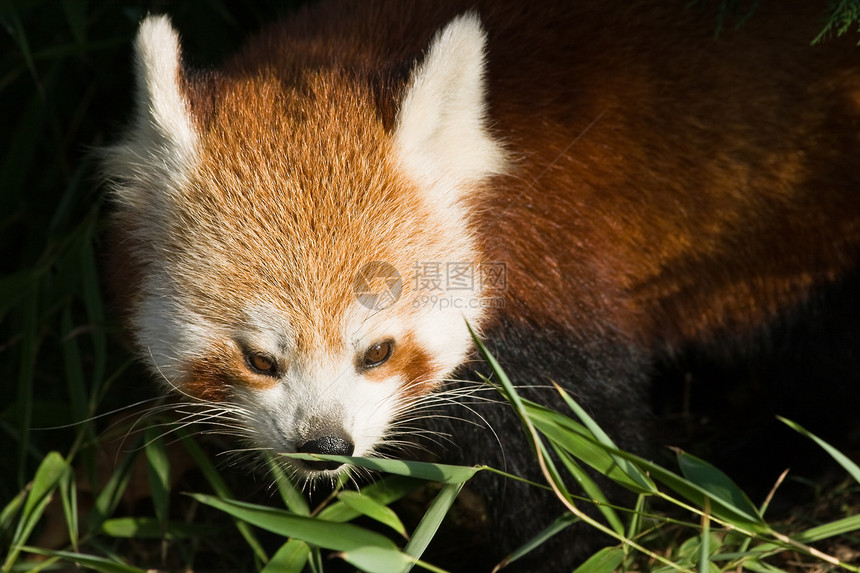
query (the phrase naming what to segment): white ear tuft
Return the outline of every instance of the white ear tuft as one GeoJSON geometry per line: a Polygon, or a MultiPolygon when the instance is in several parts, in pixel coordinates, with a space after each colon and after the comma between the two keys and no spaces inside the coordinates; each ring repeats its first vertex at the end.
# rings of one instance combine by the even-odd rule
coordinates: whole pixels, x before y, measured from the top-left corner
{"type": "Polygon", "coordinates": [[[180,66],[181,60],[179,38],[168,17],[162,16],[148,16],[141,24],[135,43],[135,59],[137,79],[138,129],[154,129],[157,134],[175,147],[180,154],[192,154],[196,141],[196,136],[185,97],[180,86],[181,76],[180,66]]]}
{"type": "Polygon", "coordinates": [[[486,127],[484,81],[486,35],[476,14],[468,13],[455,18],[432,39],[425,61],[414,71],[401,105],[396,130],[396,140],[404,166],[411,175],[426,183],[444,182],[454,186],[473,183],[504,169],[505,156],[501,145],[490,137],[486,127]]]}
{"type": "Polygon", "coordinates": [[[102,151],[103,171],[106,177],[114,182],[115,198],[122,204],[135,209],[150,205],[158,196],[155,191],[177,188],[195,161],[198,138],[182,86],[181,59],[179,37],[166,16],[149,16],[141,23],[135,42],[136,101],[137,107],[135,122],[123,141],[102,151]]]}

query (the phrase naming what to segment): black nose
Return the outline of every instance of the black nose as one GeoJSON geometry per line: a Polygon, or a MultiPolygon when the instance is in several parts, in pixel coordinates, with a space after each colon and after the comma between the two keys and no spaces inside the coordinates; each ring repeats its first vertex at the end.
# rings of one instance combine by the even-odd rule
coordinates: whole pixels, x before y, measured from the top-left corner
{"type": "MultiPolygon", "coordinates": [[[[354,444],[347,440],[339,436],[325,436],[305,442],[298,447],[299,453],[321,454],[350,456],[354,451],[354,444]]],[[[339,462],[333,461],[315,461],[301,460],[307,467],[314,470],[333,470],[343,465],[339,462]]]]}

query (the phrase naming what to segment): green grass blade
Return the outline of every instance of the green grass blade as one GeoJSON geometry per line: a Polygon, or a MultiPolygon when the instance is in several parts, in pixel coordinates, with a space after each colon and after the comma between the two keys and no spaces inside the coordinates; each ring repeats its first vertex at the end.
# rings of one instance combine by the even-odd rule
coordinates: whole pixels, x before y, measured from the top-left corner
{"type": "Polygon", "coordinates": [[[497,570],[501,569],[516,561],[544,543],[553,536],[577,521],[580,521],[578,517],[569,512],[565,512],[535,536],[519,547],[503,559],[495,568],[497,570]]]}
{"type": "Polygon", "coordinates": [[[160,431],[155,428],[147,428],[144,434],[146,442],[144,449],[147,460],[147,470],[151,497],[156,516],[161,523],[165,525],[169,518],[170,488],[170,465],[164,443],[160,438],[160,431]]]}
{"type": "Polygon", "coordinates": [[[743,571],[750,571],[758,573],[787,573],[787,571],[764,562],[756,560],[748,560],[743,562],[743,571]]]}
{"type": "MultiPolygon", "coordinates": [[[[183,430],[178,430],[177,434],[181,436],[183,445],[192,457],[209,484],[217,495],[223,498],[233,498],[232,493],[214,466],[195,440],[183,430]]],[[[264,549],[251,528],[244,521],[238,520],[235,523],[236,527],[256,556],[262,562],[268,562],[268,557],[264,549]]]]}
{"type": "MultiPolygon", "coordinates": [[[[95,224],[90,224],[87,229],[85,238],[80,257],[82,280],[81,291],[90,325],[102,325],[106,323],[103,298],[100,287],[100,272],[94,247],[95,224]]],[[[93,401],[91,407],[94,413],[96,407],[95,400],[101,394],[108,362],[107,337],[105,329],[100,327],[91,328],[90,335],[93,351],[92,359],[93,369],[90,387],[90,395],[93,401]]]]}
{"type": "Polygon", "coordinates": [[[616,570],[621,563],[624,557],[624,551],[617,547],[605,547],[590,557],[581,565],[574,570],[574,573],[611,573],[616,570]]]}
{"type": "Polygon", "coordinates": [[[362,569],[370,571],[399,571],[412,561],[408,556],[400,552],[394,543],[386,537],[374,532],[346,523],[325,522],[321,520],[293,514],[283,510],[199,494],[189,494],[199,502],[217,508],[242,521],[283,536],[300,539],[310,544],[337,552],[346,561],[362,569]]]}
{"type": "Polygon", "coordinates": [[[260,573],[302,573],[310,557],[311,550],[306,542],[296,539],[291,539],[283,545],[261,571],[260,573]]]}
{"type": "Polygon", "coordinates": [[[79,518],[77,501],[78,495],[74,471],[69,471],[64,473],[60,480],[59,489],[68,533],[71,545],[74,550],[78,551],[79,536],[78,531],[79,518]]]}
{"type": "Polygon", "coordinates": [[[757,507],[729,476],[714,466],[694,456],[680,450],[676,450],[677,461],[682,473],[685,478],[699,487],[709,495],[710,499],[718,499],[731,506],[749,515],[758,516],[759,520],[763,522],[757,507]]]}
{"type": "Polygon", "coordinates": [[[853,515],[835,521],[817,526],[792,536],[793,539],[801,543],[808,544],[816,542],[836,536],[860,530],[860,515],[853,515]]]}
{"type": "Polygon", "coordinates": [[[450,484],[466,482],[483,468],[475,467],[457,466],[424,462],[331,455],[295,453],[279,454],[292,458],[313,461],[325,460],[336,461],[356,466],[391,474],[413,477],[425,480],[450,484]]]}
{"type": "Polygon", "coordinates": [[[89,414],[87,392],[87,384],[85,380],[82,357],[77,338],[73,333],[73,326],[70,308],[65,308],[62,314],[61,323],[61,330],[64,334],[61,345],[64,367],[64,372],[69,399],[68,404],[70,417],[70,421],[82,420],[87,418],[89,414]]]}
{"type": "Polygon", "coordinates": [[[28,489],[23,489],[15,496],[10,500],[0,513],[0,538],[6,538],[6,533],[12,529],[13,522],[23,506],[28,494],[28,489]]]}
{"type": "Polygon", "coordinates": [[[96,498],[88,520],[90,529],[95,530],[99,529],[102,523],[113,514],[122,497],[129,483],[132,468],[140,452],[135,446],[129,453],[125,455],[120,465],[114,471],[96,498]]]}
{"type": "Polygon", "coordinates": [[[838,462],[852,477],[856,481],[860,484],[860,467],[836,448],[796,423],[787,419],[777,416],[778,419],[799,433],[813,440],[838,462]]]}
{"type": "Polygon", "coordinates": [[[705,514],[702,519],[702,529],[700,535],[699,557],[698,566],[698,571],[703,572],[708,571],[710,567],[710,529],[709,508],[709,502],[706,498],[705,509],[705,514]]]}
{"type": "Polygon", "coordinates": [[[282,465],[272,456],[266,456],[266,462],[274,478],[282,499],[289,510],[298,515],[309,516],[311,512],[307,502],[304,496],[289,477],[284,473],[282,465]]]}
{"type": "Polygon", "coordinates": [[[18,375],[17,392],[17,403],[15,407],[18,414],[18,438],[19,443],[18,460],[18,480],[21,487],[25,482],[26,472],[28,467],[27,454],[30,444],[30,429],[33,412],[34,380],[35,369],[34,364],[38,352],[39,340],[38,330],[39,326],[38,298],[32,291],[24,303],[23,314],[24,320],[20,353],[20,367],[18,375]]]}
{"type": "MultiPolygon", "coordinates": [[[[447,514],[463,487],[463,483],[451,483],[443,486],[439,493],[434,499],[414,531],[411,538],[404,549],[404,553],[419,559],[429,545],[436,533],[442,521],[447,514]]],[[[408,571],[412,568],[411,564],[400,570],[408,571]]]]}
{"type": "Polygon", "coordinates": [[[378,502],[371,497],[355,491],[341,491],[337,496],[338,499],[359,513],[387,526],[395,531],[405,538],[409,538],[405,527],[395,512],[385,505],[378,502]]]}
{"type": "MultiPolygon", "coordinates": [[[[596,422],[564,389],[557,385],[555,385],[565,402],[568,406],[591,433],[594,439],[600,444],[612,449],[619,449],[611,439],[596,422]]],[[[647,475],[634,465],[621,458],[613,456],[613,460],[617,463],[620,469],[640,487],[647,491],[649,490],[654,491],[655,487],[654,483],[649,479],[647,475]]]]}
{"type": "Polygon", "coordinates": [[[622,522],[616,511],[610,506],[607,498],[598,485],[573,458],[570,454],[553,444],[557,457],[561,460],[566,469],[582,488],[586,496],[597,502],[597,507],[608,523],[617,534],[624,535],[624,527],[622,522]]]}
{"type": "Polygon", "coordinates": [[[28,552],[46,556],[57,557],[94,571],[106,573],[147,573],[145,570],[126,565],[106,558],[97,556],[65,551],[58,551],[32,547],[22,547],[28,552]]]}
{"type": "MultiPolygon", "coordinates": [[[[362,495],[372,498],[382,505],[389,505],[411,492],[426,484],[425,480],[396,475],[389,475],[382,479],[365,486],[361,490],[362,495]]],[[[361,514],[343,502],[335,502],[320,511],[317,517],[326,521],[345,522],[357,517],[361,514]]]]}
{"type": "Polygon", "coordinates": [[[56,452],[50,452],[42,461],[35,474],[30,486],[15,533],[11,542],[12,547],[3,565],[4,570],[9,568],[15,561],[20,551],[20,546],[26,542],[42,515],[49,502],[55,489],[64,475],[70,471],[69,467],[61,455],[56,452]]]}

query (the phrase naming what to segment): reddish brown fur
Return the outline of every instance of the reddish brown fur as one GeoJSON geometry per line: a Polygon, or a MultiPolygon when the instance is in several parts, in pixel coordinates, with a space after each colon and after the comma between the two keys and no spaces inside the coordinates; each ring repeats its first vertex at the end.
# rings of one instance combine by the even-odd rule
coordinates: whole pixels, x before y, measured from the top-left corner
{"type": "MultiPolygon", "coordinates": [[[[368,261],[387,260],[400,269],[410,269],[420,257],[441,251],[445,246],[426,243],[422,228],[433,219],[408,182],[397,174],[390,162],[390,143],[367,100],[368,94],[341,79],[310,74],[305,80],[313,95],[302,95],[302,86],[288,90],[289,97],[281,94],[282,87],[274,76],[222,78],[218,86],[218,107],[208,121],[202,164],[194,175],[189,196],[182,199],[183,204],[199,206],[192,210],[177,209],[181,216],[171,233],[178,248],[172,255],[184,269],[176,275],[185,291],[200,305],[197,310],[217,323],[245,302],[261,295],[286,312],[292,308],[286,301],[303,301],[302,315],[290,317],[297,330],[298,352],[326,353],[343,342],[341,318],[354,302],[353,273],[368,261]],[[214,257],[205,261],[193,260],[193,253],[209,251],[214,257]],[[226,252],[211,253],[213,245],[229,244],[226,252]],[[321,169],[320,156],[334,159],[321,169]],[[292,187],[299,180],[303,187],[292,187]],[[317,233],[311,240],[307,232],[317,233]]],[[[404,277],[405,293],[411,288],[411,281],[404,277]]]]}
{"type": "Polygon", "coordinates": [[[435,364],[431,356],[416,342],[412,336],[407,336],[398,341],[391,359],[379,368],[375,368],[367,371],[366,375],[369,380],[376,381],[383,381],[393,373],[399,373],[405,382],[403,386],[403,397],[408,400],[426,394],[437,386],[439,375],[439,366],[435,364]]]}
{"type": "MultiPolygon", "coordinates": [[[[475,6],[487,30],[489,125],[513,158],[509,173],[489,181],[470,201],[471,229],[478,234],[482,253],[476,258],[507,264],[506,313],[546,326],[559,325],[580,337],[616,337],[653,350],[726,331],[752,330],[856,266],[860,253],[860,76],[854,37],[809,48],[819,14],[803,2],[761,7],[742,30],[714,39],[714,22],[679,3],[654,2],[542,3],[538,6],[478,2],[475,6]]],[[[194,121],[205,135],[200,164],[177,199],[162,262],[198,313],[229,332],[248,318],[230,315],[256,297],[291,315],[299,352],[326,353],[342,344],[342,317],[354,300],[352,277],[365,262],[382,259],[403,270],[422,260],[445,260],[446,246],[433,238],[434,215],[394,164],[391,135],[405,83],[436,31],[465,9],[461,2],[419,3],[350,2],[321,4],[260,34],[221,73],[183,78],[194,121]],[[315,232],[315,244],[303,240],[308,228],[315,232]]],[[[431,361],[419,353],[402,368],[415,373],[431,361]]],[[[201,386],[217,369],[204,361],[197,370],[201,386]]],[[[116,242],[119,252],[136,252],[133,236],[116,242]]],[[[405,298],[413,282],[405,276],[405,298]]]]}
{"type": "MultiPolygon", "coordinates": [[[[537,7],[482,5],[477,8],[489,33],[489,96],[492,127],[515,157],[514,169],[475,199],[475,228],[480,229],[486,259],[508,262],[510,305],[538,323],[574,324],[583,336],[613,330],[646,346],[677,343],[723,330],[752,328],[803,299],[811,287],[833,280],[856,262],[860,245],[860,193],[845,193],[845,188],[860,189],[860,81],[851,39],[811,48],[817,13],[801,4],[762,6],[741,32],[727,31],[715,40],[714,21],[674,3],[629,3],[576,7],[565,2],[537,7]]],[[[389,63],[417,59],[435,31],[462,9],[462,5],[358,4],[322,6],[257,38],[229,68],[240,75],[259,66],[277,68],[287,86],[308,69],[337,61],[338,78],[359,86],[372,85],[383,124],[390,128],[406,69],[389,63]],[[351,17],[350,12],[378,12],[380,21],[399,21],[397,28],[371,29],[374,17],[351,17]]]]}
{"type": "Polygon", "coordinates": [[[779,14],[762,13],[741,33],[714,40],[706,23],[666,3],[652,11],[656,22],[671,22],[682,34],[656,30],[646,14],[629,13],[630,20],[605,24],[608,33],[569,30],[570,44],[555,48],[570,56],[575,85],[559,81],[536,60],[518,61],[519,69],[536,71],[528,81],[505,73],[513,64],[505,61],[506,46],[533,45],[527,37],[500,39],[490,64],[500,83],[491,93],[499,126],[512,148],[529,150],[504,192],[494,193],[482,226],[490,240],[489,258],[514,257],[510,282],[525,313],[541,321],[608,322],[648,345],[707,335],[723,328],[752,327],[803,298],[811,285],[834,279],[857,260],[860,195],[845,194],[845,187],[860,188],[858,134],[860,130],[860,107],[839,93],[849,87],[860,93],[857,74],[805,93],[807,83],[797,75],[822,73],[816,64],[783,66],[788,50],[802,59],[824,59],[838,71],[856,59],[844,44],[829,47],[825,57],[801,43],[761,54],[755,39],[769,38],[772,29],[787,31],[805,20],[801,14],[778,6],[779,14]],[[534,123],[526,109],[546,100],[542,113],[560,123],[534,123]],[[810,135],[821,131],[833,133],[833,143],[810,135]],[[584,52],[605,55],[592,60],[584,52]],[[564,121],[571,108],[577,115],[564,121]],[[584,309],[569,305],[578,300],[584,309]]]}
{"type": "Polygon", "coordinates": [[[203,400],[216,402],[227,402],[230,396],[231,388],[227,383],[237,384],[255,390],[265,390],[273,387],[278,383],[277,379],[267,376],[250,372],[245,363],[245,359],[241,349],[229,344],[221,344],[208,350],[205,357],[198,360],[191,364],[188,378],[189,382],[182,390],[193,396],[203,400]]]}

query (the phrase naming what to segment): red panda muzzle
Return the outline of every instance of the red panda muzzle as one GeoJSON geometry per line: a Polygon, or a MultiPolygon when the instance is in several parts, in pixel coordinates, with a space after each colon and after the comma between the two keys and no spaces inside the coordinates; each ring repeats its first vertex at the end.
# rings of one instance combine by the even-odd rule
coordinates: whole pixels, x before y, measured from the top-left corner
{"type": "MultiPolygon", "coordinates": [[[[336,435],[327,435],[311,440],[299,445],[297,449],[298,453],[350,456],[354,453],[354,445],[346,438],[336,435]]],[[[313,461],[303,460],[303,463],[312,470],[333,470],[337,469],[342,465],[340,462],[319,460],[313,461]]]]}

